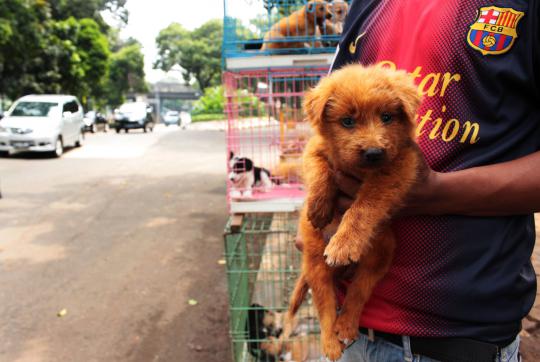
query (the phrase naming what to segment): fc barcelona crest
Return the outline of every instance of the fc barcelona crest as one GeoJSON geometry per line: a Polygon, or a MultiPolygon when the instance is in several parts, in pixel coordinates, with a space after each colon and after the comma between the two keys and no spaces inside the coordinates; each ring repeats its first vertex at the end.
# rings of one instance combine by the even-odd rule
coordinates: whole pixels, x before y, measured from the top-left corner
{"type": "Polygon", "coordinates": [[[525,14],[510,8],[502,8],[491,6],[487,7],[483,7],[478,10],[476,21],[470,27],[467,37],[467,41],[471,47],[479,51],[484,55],[492,54],[492,55],[505,53],[511,48],[518,36],[516,31],[518,23],[525,14]]]}

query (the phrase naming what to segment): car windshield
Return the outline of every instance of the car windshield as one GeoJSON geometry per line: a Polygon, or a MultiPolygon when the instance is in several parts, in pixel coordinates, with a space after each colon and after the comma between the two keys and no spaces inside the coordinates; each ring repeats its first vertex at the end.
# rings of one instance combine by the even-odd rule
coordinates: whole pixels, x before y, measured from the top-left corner
{"type": "Polygon", "coordinates": [[[19,102],[12,111],[10,115],[12,117],[46,117],[51,116],[58,112],[59,108],[58,103],[48,102],[19,102]]]}
{"type": "Polygon", "coordinates": [[[146,105],[143,103],[125,103],[127,104],[123,104],[120,108],[119,111],[123,113],[145,113],[146,111],[146,105]]]}

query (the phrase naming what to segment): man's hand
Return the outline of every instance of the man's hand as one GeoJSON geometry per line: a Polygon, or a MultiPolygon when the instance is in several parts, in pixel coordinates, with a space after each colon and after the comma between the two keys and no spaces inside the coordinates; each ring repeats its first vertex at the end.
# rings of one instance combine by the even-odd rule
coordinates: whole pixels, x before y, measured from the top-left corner
{"type": "MultiPolygon", "coordinates": [[[[530,214],[540,211],[540,158],[540,151],[518,159],[502,163],[445,173],[435,172],[426,166],[421,173],[418,182],[414,185],[406,199],[404,206],[399,212],[398,216],[425,215],[439,215],[496,216],[530,214]]],[[[335,176],[335,181],[339,191],[336,203],[336,211],[342,216],[352,204],[361,185],[361,180],[338,172],[335,176]]],[[[298,234],[296,241],[297,248],[302,249],[302,240],[298,234]]]]}
{"type": "MultiPolygon", "coordinates": [[[[540,211],[540,155],[540,151],[515,160],[497,164],[444,173],[433,171],[426,164],[420,172],[420,177],[407,196],[402,209],[398,212],[398,216],[429,215],[499,216],[529,214],[540,211]]],[[[350,207],[361,185],[361,181],[341,173],[336,173],[336,182],[339,194],[336,206],[338,212],[342,214],[350,207]]]]}

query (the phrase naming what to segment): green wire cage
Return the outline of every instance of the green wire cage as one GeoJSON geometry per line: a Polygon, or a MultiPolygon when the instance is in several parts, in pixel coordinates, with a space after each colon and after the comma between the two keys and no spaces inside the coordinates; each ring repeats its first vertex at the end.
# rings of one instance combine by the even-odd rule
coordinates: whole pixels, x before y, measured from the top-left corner
{"type": "Polygon", "coordinates": [[[227,224],[225,232],[225,250],[230,308],[230,332],[234,362],[247,361],[294,361],[299,362],[320,361],[319,328],[314,308],[309,297],[297,315],[297,322],[291,337],[285,341],[282,335],[283,318],[288,307],[288,301],[300,271],[301,254],[294,246],[298,217],[296,213],[278,213],[274,214],[246,214],[237,232],[231,232],[231,221],[227,224]]]}

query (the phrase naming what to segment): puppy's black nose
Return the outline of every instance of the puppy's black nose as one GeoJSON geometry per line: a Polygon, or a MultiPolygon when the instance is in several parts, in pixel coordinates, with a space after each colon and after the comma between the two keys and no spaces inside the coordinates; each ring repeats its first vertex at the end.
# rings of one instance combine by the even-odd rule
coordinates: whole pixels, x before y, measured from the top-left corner
{"type": "Polygon", "coordinates": [[[367,148],[363,153],[363,160],[365,164],[370,165],[377,165],[384,161],[386,154],[385,150],[381,148],[367,148]]]}

